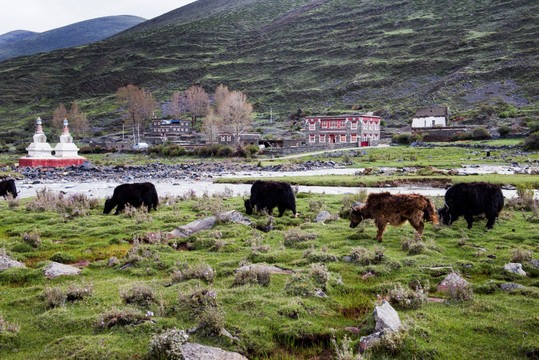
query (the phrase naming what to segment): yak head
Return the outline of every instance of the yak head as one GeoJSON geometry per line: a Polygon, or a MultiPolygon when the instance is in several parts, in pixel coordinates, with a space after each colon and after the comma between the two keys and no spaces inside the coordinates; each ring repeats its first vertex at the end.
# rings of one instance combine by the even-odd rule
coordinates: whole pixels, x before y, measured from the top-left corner
{"type": "Polygon", "coordinates": [[[109,214],[113,208],[114,208],[115,204],[114,205],[112,201],[109,197],[109,199],[106,199],[103,212],[105,214],[109,214]]]}
{"type": "Polygon", "coordinates": [[[252,215],[253,211],[253,208],[250,201],[250,198],[246,198],[248,199],[244,199],[244,203],[247,215],[252,215]]]}
{"type": "Polygon", "coordinates": [[[359,205],[354,204],[351,209],[350,214],[350,218],[351,220],[350,225],[351,229],[356,227],[363,221],[364,217],[363,211],[363,207],[360,203],[359,205]]]}
{"type": "Polygon", "coordinates": [[[451,223],[451,215],[449,209],[449,207],[446,202],[443,207],[439,209],[438,210],[438,215],[439,219],[441,219],[443,224],[446,225],[450,225],[451,223]]]}

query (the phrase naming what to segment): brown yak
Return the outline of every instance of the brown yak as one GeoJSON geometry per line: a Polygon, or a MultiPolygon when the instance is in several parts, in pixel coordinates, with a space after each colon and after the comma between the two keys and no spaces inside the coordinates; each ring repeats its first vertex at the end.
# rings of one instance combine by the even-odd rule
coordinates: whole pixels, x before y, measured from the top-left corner
{"type": "Polygon", "coordinates": [[[399,226],[408,220],[411,225],[417,232],[420,239],[423,232],[424,226],[423,220],[438,224],[438,218],[432,203],[427,197],[419,194],[397,194],[393,195],[387,192],[381,193],[369,193],[365,205],[353,206],[350,213],[351,219],[350,227],[354,228],[364,219],[373,219],[378,230],[375,238],[381,243],[383,234],[388,223],[394,226],[399,226]]]}

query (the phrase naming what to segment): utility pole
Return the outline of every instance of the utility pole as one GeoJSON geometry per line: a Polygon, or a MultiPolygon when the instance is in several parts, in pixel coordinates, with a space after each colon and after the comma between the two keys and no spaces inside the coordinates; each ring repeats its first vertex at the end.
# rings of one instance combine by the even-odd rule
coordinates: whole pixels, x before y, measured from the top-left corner
{"type": "Polygon", "coordinates": [[[270,106],[270,124],[274,123],[273,122],[272,112],[272,108],[270,106]]]}

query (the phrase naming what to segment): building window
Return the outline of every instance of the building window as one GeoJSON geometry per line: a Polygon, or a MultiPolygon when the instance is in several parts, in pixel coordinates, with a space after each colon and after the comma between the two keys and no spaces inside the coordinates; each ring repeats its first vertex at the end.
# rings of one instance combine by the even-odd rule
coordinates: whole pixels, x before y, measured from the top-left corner
{"type": "Polygon", "coordinates": [[[345,134],[341,134],[340,137],[340,141],[341,143],[345,143],[346,141],[346,136],[345,134]]]}
{"type": "Polygon", "coordinates": [[[309,135],[309,141],[310,143],[314,143],[315,141],[315,136],[316,135],[313,134],[309,135]]]}
{"type": "Polygon", "coordinates": [[[231,140],[231,136],[229,136],[231,135],[227,136],[227,141],[230,142],[231,140]]]}
{"type": "Polygon", "coordinates": [[[331,129],[335,129],[338,128],[338,121],[331,121],[330,123],[330,127],[331,129]]]}
{"type": "Polygon", "coordinates": [[[355,134],[351,134],[351,142],[357,142],[357,135],[355,134]]]}
{"type": "Polygon", "coordinates": [[[341,128],[345,128],[345,120],[340,120],[339,123],[338,127],[341,128]]]}
{"type": "Polygon", "coordinates": [[[316,123],[313,122],[309,123],[309,130],[315,130],[315,124],[316,123]]]}
{"type": "Polygon", "coordinates": [[[221,141],[224,142],[225,140],[225,136],[221,136],[221,141]]]}
{"type": "Polygon", "coordinates": [[[319,135],[319,141],[320,143],[324,143],[326,142],[325,137],[325,135],[319,135]]]}
{"type": "Polygon", "coordinates": [[[328,127],[328,121],[322,121],[321,126],[322,128],[327,129],[328,127]]]}
{"type": "Polygon", "coordinates": [[[357,129],[358,125],[357,127],[357,122],[353,121],[352,123],[351,121],[351,129],[357,129]]]}

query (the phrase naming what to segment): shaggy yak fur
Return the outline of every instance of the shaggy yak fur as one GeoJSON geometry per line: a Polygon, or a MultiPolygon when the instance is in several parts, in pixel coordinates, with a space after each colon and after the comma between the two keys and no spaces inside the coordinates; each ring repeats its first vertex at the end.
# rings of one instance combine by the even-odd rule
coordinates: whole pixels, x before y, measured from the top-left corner
{"type": "Polygon", "coordinates": [[[15,181],[12,179],[7,179],[9,180],[4,180],[0,181],[0,196],[7,197],[8,193],[12,193],[13,198],[17,198],[17,190],[15,185],[15,181]]]}
{"type": "Polygon", "coordinates": [[[438,221],[433,204],[427,197],[417,194],[397,194],[393,195],[387,192],[381,193],[372,193],[368,195],[365,205],[361,206],[353,206],[350,214],[351,218],[350,228],[354,228],[364,219],[373,219],[378,230],[375,238],[381,243],[383,234],[388,223],[394,226],[399,226],[408,220],[412,226],[417,232],[420,239],[424,228],[424,221],[432,221],[435,225],[438,221]]]}
{"type": "Polygon", "coordinates": [[[255,208],[259,212],[266,209],[271,216],[274,207],[278,207],[280,218],[287,209],[292,211],[295,217],[297,217],[296,211],[295,196],[291,187],[288,183],[272,181],[262,181],[258,180],[252,185],[250,198],[244,200],[245,209],[247,214],[250,216],[255,208]]]}
{"type": "Polygon", "coordinates": [[[447,191],[445,195],[445,206],[438,210],[438,214],[445,225],[450,225],[457,220],[459,216],[463,216],[467,222],[469,230],[472,227],[474,215],[479,215],[484,213],[487,219],[486,228],[492,229],[496,219],[504,204],[504,200],[502,192],[500,188],[492,184],[484,182],[473,182],[469,183],[461,183],[453,185],[447,191]]]}
{"type": "Polygon", "coordinates": [[[117,186],[114,190],[112,198],[106,200],[104,208],[104,214],[110,213],[113,208],[117,206],[116,211],[114,215],[118,215],[124,209],[127,204],[135,207],[139,207],[142,205],[146,206],[149,213],[152,207],[156,211],[159,202],[157,193],[155,187],[152,183],[146,182],[142,183],[124,184],[117,186]]]}

